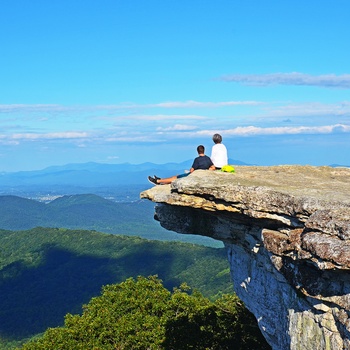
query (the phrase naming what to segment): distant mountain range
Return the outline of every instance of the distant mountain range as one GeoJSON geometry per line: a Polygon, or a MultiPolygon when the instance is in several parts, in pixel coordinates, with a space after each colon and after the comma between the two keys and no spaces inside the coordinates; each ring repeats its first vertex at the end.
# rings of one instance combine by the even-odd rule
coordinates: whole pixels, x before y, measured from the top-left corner
{"type": "MultiPolygon", "coordinates": [[[[63,186],[102,187],[110,186],[136,184],[143,184],[147,183],[147,176],[155,173],[161,177],[165,177],[183,173],[187,169],[191,167],[193,160],[189,160],[181,163],[175,163],[157,164],[148,162],[136,165],[128,163],[118,164],[106,164],[91,162],[86,163],[70,164],[59,166],[52,166],[42,170],[32,171],[24,171],[9,173],[2,173],[0,176],[0,187],[37,186],[63,186]]],[[[236,164],[245,165],[241,161],[230,160],[230,164],[236,164]]]]}
{"type": "MultiPolygon", "coordinates": [[[[192,159],[181,163],[175,163],[157,164],[153,163],[131,164],[127,163],[121,164],[107,164],[91,162],[85,163],[70,164],[59,166],[52,166],[41,170],[31,171],[23,171],[8,173],[0,173],[0,195],[13,195],[37,200],[45,202],[49,202],[58,197],[64,195],[92,193],[111,200],[121,202],[130,202],[138,200],[140,192],[150,187],[147,177],[150,175],[157,175],[161,177],[167,177],[182,173],[192,165],[192,159]]],[[[230,160],[231,164],[237,164],[244,165],[244,163],[238,161],[230,160]]]]}
{"type": "MultiPolygon", "coordinates": [[[[153,240],[180,241],[201,244],[208,246],[222,246],[222,244],[206,237],[190,235],[181,235],[164,229],[153,219],[155,203],[145,200],[140,200],[140,192],[152,186],[147,180],[147,176],[156,174],[163,177],[182,173],[192,165],[192,159],[181,163],[171,163],[163,164],[145,163],[137,165],[128,163],[120,164],[104,164],[91,162],[48,167],[42,170],[32,171],[24,171],[0,174],[0,229],[17,230],[24,230],[36,227],[61,227],[73,229],[84,229],[116,234],[134,235],[153,240]]],[[[232,164],[245,164],[233,160],[232,164]]]]}

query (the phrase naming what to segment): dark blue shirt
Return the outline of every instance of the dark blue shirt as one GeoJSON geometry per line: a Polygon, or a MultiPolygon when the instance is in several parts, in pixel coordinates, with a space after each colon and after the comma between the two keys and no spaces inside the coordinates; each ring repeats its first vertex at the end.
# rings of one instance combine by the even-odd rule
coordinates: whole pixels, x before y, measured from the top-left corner
{"type": "Polygon", "coordinates": [[[203,155],[205,156],[199,156],[195,158],[193,163],[192,168],[195,170],[201,169],[204,170],[208,170],[213,164],[209,156],[203,155]]]}

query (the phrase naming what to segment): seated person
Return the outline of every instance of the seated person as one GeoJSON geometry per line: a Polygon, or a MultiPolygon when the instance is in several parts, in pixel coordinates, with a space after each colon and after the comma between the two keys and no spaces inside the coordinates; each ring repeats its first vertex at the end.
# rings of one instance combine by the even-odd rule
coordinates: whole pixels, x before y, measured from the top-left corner
{"type": "Polygon", "coordinates": [[[204,154],[205,150],[204,146],[200,144],[197,148],[198,156],[194,160],[191,168],[189,173],[181,174],[182,175],[177,175],[167,178],[160,178],[156,176],[152,177],[148,175],[148,180],[153,184],[157,185],[162,184],[169,184],[175,180],[179,178],[185,177],[187,176],[194,171],[199,169],[206,170],[215,170],[215,167],[213,163],[209,157],[204,154]]]}
{"type": "Polygon", "coordinates": [[[211,155],[211,159],[213,163],[218,170],[222,168],[224,166],[228,164],[228,159],[227,150],[224,144],[222,144],[222,136],[219,134],[214,134],[212,139],[213,139],[214,144],[212,148],[211,155]]]}

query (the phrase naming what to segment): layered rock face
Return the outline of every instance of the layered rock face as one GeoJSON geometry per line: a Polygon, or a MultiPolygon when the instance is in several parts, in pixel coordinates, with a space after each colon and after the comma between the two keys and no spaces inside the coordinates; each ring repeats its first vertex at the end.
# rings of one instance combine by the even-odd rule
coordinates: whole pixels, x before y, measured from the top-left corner
{"type": "Polygon", "coordinates": [[[205,235],[224,242],[227,251],[235,292],[255,316],[262,332],[272,348],[277,350],[296,349],[350,349],[350,169],[342,168],[299,166],[280,166],[266,167],[236,166],[236,173],[223,173],[219,171],[196,171],[187,177],[177,180],[170,185],[157,186],[141,193],[141,197],[157,202],[155,216],[166,229],[181,233],[205,235]]]}

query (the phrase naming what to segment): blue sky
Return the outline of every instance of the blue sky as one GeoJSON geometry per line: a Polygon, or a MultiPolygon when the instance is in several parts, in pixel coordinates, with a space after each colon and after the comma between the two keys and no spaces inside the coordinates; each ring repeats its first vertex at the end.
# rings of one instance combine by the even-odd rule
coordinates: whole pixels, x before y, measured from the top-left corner
{"type": "Polygon", "coordinates": [[[163,0],[99,0],[3,0],[0,6],[0,171],[37,170],[53,165],[94,161],[104,163],[181,162],[195,157],[197,144],[204,144],[209,155],[212,144],[211,137],[216,132],[222,133],[230,158],[257,165],[293,164],[329,165],[336,164],[350,165],[350,75],[349,24],[350,2],[346,0],[283,0],[219,0],[215,1],[163,0]]]}

